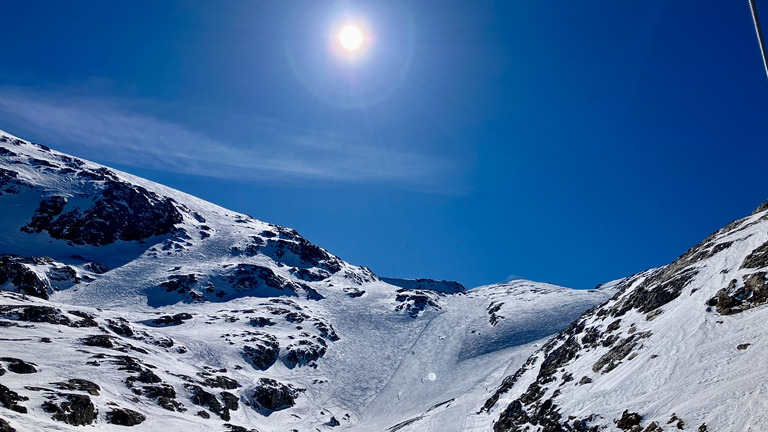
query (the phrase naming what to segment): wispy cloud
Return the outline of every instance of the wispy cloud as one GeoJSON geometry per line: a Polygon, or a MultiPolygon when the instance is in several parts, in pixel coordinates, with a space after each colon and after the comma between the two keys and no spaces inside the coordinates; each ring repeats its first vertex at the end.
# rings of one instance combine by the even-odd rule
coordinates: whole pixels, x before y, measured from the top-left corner
{"type": "Polygon", "coordinates": [[[78,156],[130,166],[245,181],[269,179],[279,181],[321,180],[349,182],[394,182],[432,189],[439,186],[440,180],[448,173],[449,163],[436,156],[355,142],[316,132],[292,131],[273,121],[256,121],[255,129],[248,138],[238,141],[220,139],[179,124],[120,109],[118,103],[95,99],[75,100],[54,94],[43,95],[16,89],[0,88],[0,120],[0,128],[8,128],[10,124],[33,131],[40,140],[55,147],[66,144],[66,148],[77,149],[78,156]]]}

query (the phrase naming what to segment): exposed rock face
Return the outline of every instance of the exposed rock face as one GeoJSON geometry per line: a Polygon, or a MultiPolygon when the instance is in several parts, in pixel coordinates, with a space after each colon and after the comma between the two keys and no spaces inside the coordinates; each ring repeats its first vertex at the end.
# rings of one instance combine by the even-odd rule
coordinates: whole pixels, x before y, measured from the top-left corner
{"type": "Polygon", "coordinates": [[[146,420],[146,416],[136,411],[125,408],[114,408],[107,412],[106,418],[109,423],[124,426],[134,426],[140,424],[146,420]]]}
{"type": "Polygon", "coordinates": [[[199,386],[189,384],[184,386],[191,392],[191,400],[194,404],[208,408],[213,413],[218,415],[221,419],[226,421],[230,420],[230,415],[229,408],[220,402],[213,394],[206,391],[199,386]]]}
{"type": "Polygon", "coordinates": [[[22,396],[6,387],[0,383],[0,405],[8,409],[21,413],[27,413],[27,408],[20,405],[19,406],[19,402],[27,401],[29,398],[22,396]]]}
{"type": "Polygon", "coordinates": [[[440,295],[434,291],[422,290],[417,290],[399,289],[395,300],[401,304],[397,305],[395,308],[396,311],[406,311],[411,318],[416,318],[425,310],[429,308],[435,310],[440,310],[440,307],[437,303],[437,299],[440,295]]]}
{"type": "MultiPolygon", "coordinates": [[[[722,315],[735,314],[768,303],[768,241],[749,252],[743,252],[755,230],[745,231],[768,218],[765,214],[736,221],[714,233],[669,265],[639,273],[614,284],[618,291],[614,298],[584,314],[567,329],[551,339],[513,375],[506,378],[493,396],[487,400],[481,411],[491,411],[505,393],[514,392],[516,396],[500,413],[494,425],[494,431],[594,431],[615,428],[623,430],[652,432],[662,430],[660,419],[642,425],[641,407],[629,406],[613,424],[606,424],[610,418],[605,412],[596,412],[586,417],[572,416],[563,405],[573,402],[574,394],[584,395],[577,389],[583,386],[590,388],[605,381],[604,375],[616,377],[614,370],[631,361],[650,347],[663,343],[654,333],[659,329],[650,323],[671,311],[680,319],[673,303],[686,305],[683,310],[688,311],[687,297],[704,295],[705,289],[713,296],[701,307],[699,319],[708,320],[707,314],[714,308],[722,315]],[[709,281],[722,279],[727,274],[735,275],[728,286],[718,290],[709,281]],[[527,387],[517,388],[524,376],[527,387]],[[728,250],[727,260],[720,254],[728,250]],[[736,244],[739,250],[732,252],[736,244]],[[581,377],[576,383],[574,377],[581,377]]],[[[735,351],[748,349],[750,344],[733,344],[735,351]]],[[[673,415],[675,424],[683,425],[685,421],[673,415]]],[[[488,310],[492,318],[495,306],[491,305],[488,310]]],[[[659,355],[644,355],[652,360],[659,355]]],[[[647,364],[646,368],[655,368],[655,364],[647,364]]],[[[611,388],[619,388],[612,380],[611,388]]],[[[711,320],[716,325],[724,322],[711,320]]]]}
{"type": "Polygon", "coordinates": [[[174,226],[182,221],[182,214],[175,208],[173,199],[160,197],[140,186],[129,184],[118,180],[109,170],[100,172],[92,171],[81,171],[79,175],[103,181],[104,187],[99,196],[95,197],[92,204],[89,208],[76,207],[66,212],[67,198],[55,196],[42,200],[31,221],[21,230],[31,234],[45,231],[54,239],[64,240],[80,245],[102,246],[118,241],[135,241],[170,233],[174,226]]]}
{"type": "Polygon", "coordinates": [[[16,432],[16,430],[9,425],[4,419],[0,418],[0,432],[16,432]]]}
{"type": "Polygon", "coordinates": [[[96,417],[95,407],[88,396],[76,394],[57,393],[51,396],[51,400],[43,403],[42,407],[44,411],[53,414],[52,419],[76,426],[82,426],[92,424],[96,417]]]}
{"type": "Polygon", "coordinates": [[[162,326],[175,326],[183,324],[184,322],[193,318],[191,314],[185,313],[180,313],[172,316],[166,315],[151,321],[152,324],[162,326]]]}
{"type": "Polygon", "coordinates": [[[445,280],[437,280],[424,278],[412,279],[393,278],[387,277],[380,277],[381,280],[390,284],[396,286],[410,290],[429,290],[449,294],[461,293],[466,291],[466,288],[458,282],[445,280]]]}
{"type": "Polygon", "coordinates": [[[243,347],[243,357],[255,368],[261,370],[265,370],[272,366],[277,361],[279,352],[279,345],[275,337],[268,334],[262,333],[255,336],[250,344],[243,347]]]}
{"type": "Polygon", "coordinates": [[[615,421],[617,427],[622,430],[629,430],[636,426],[639,426],[642,420],[642,418],[639,414],[635,413],[631,413],[626,410],[624,410],[621,417],[615,421]]]}
{"type": "Polygon", "coordinates": [[[231,411],[237,411],[239,407],[239,398],[235,395],[229,392],[224,391],[220,393],[221,400],[223,401],[225,407],[231,411]]]}
{"type": "Polygon", "coordinates": [[[52,383],[52,385],[61,390],[73,390],[86,392],[94,396],[98,396],[101,389],[100,386],[90,381],[82,379],[70,379],[65,382],[52,383]]]}
{"type": "Polygon", "coordinates": [[[735,279],[731,280],[727,288],[720,289],[713,298],[706,303],[710,306],[716,306],[717,312],[723,315],[730,315],[739,313],[754,307],[760,306],[768,303],[768,281],[766,278],[766,271],[759,271],[754,273],[743,275],[741,283],[735,279]]]}
{"type": "Polygon", "coordinates": [[[287,354],[285,355],[284,364],[290,368],[303,365],[307,365],[314,366],[314,362],[323,356],[326,352],[325,342],[320,339],[317,340],[323,344],[317,342],[303,339],[286,347],[287,354]]]}
{"type": "Polygon", "coordinates": [[[257,385],[254,389],[251,395],[255,403],[255,407],[260,410],[275,411],[283,409],[294,405],[297,397],[305,389],[297,388],[288,384],[281,383],[275,380],[267,378],[260,378],[257,385]]]}
{"type": "Polygon", "coordinates": [[[20,359],[7,357],[2,357],[0,360],[1,362],[5,362],[8,369],[10,371],[17,374],[30,374],[38,372],[38,371],[34,364],[25,361],[20,359]]]}
{"type": "Polygon", "coordinates": [[[261,286],[265,286],[274,290],[283,291],[289,295],[297,295],[300,287],[295,283],[291,282],[280,276],[275,274],[273,270],[269,268],[257,265],[247,264],[239,264],[230,271],[226,273],[226,277],[230,284],[238,291],[255,290],[261,286]]]}

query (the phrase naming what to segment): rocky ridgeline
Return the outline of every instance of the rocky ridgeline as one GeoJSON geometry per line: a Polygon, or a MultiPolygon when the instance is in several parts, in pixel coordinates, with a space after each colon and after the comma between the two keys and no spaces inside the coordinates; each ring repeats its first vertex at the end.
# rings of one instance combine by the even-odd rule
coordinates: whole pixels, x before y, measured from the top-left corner
{"type": "MultiPolygon", "coordinates": [[[[595,412],[586,416],[574,416],[560,408],[560,401],[569,401],[570,389],[591,384],[604,375],[609,375],[623,363],[630,362],[650,343],[653,333],[645,327],[668,310],[667,306],[687,292],[686,297],[691,296],[700,289],[713,289],[693,282],[704,269],[714,268],[718,274],[738,273],[739,277],[720,289],[700,308],[709,312],[714,308],[721,315],[744,313],[768,301],[766,274],[768,270],[768,242],[748,252],[736,269],[729,267],[728,260],[715,261],[719,255],[752,236],[744,231],[768,221],[768,202],[749,217],[736,221],[717,231],[667,266],[642,272],[622,280],[615,286],[619,291],[611,300],[587,312],[542,347],[516,373],[505,378],[502,384],[480,409],[480,413],[494,410],[507,393],[520,394],[502,409],[494,425],[494,431],[594,431],[615,428],[637,432],[659,432],[671,426],[681,430],[686,422],[671,412],[668,423],[659,420],[647,421],[638,413],[642,407],[630,407],[618,418],[607,418],[604,412],[595,412]],[[520,382],[531,382],[525,387],[520,387],[520,382]]],[[[707,424],[701,424],[692,430],[707,431],[707,424]]],[[[749,343],[737,346],[738,350],[747,350],[749,343]]],[[[493,320],[493,307],[488,307],[493,320]]]]}
{"type": "Polygon", "coordinates": [[[0,154],[0,158],[5,166],[23,165],[44,173],[54,172],[62,176],[88,181],[92,189],[89,193],[80,193],[76,205],[71,205],[69,197],[48,193],[44,188],[25,179],[16,171],[6,168],[0,168],[0,194],[18,194],[33,191],[43,197],[27,224],[19,229],[29,234],[45,232],[52,238],[80,245],[100,246],[110,244],[118,240],[137,241],[169,233],[177,223],[182,222],[182,216],[172,199],[160,196],[140,186],[123,181],[113,172],[106,168],[92,168],[82,160],[54,152],[44,146],[37,145],[37,149],[46,154],[46,159],[31,157],[13,150],[14,147],[24,147],[26,142],[3,135],[0,140],[5,146],[0,154]]]}
{"type": "Polygon", "coordinates": [[[157,262],[216,244],[219,263],[213,262],[201,271],[200,262],[192,259],[190,269],[180,267],[169,270],[166,280],[152,286],[147,280],[143,288],[153,306],[179,302],[221,302],[244,296],[266,297],[287,295],[319,300],[323,297],[311,284],[326,281],[336,274],[353,286],[379,280],[368,268],[352,266],[305,239],[295,230],[261,222],[247,215],[213,212],[215,223],[206,220],[212,215],[191,207],[189,202],[172,198],[130,181],[116,171],[5,135],[0,135],[0,206],[4,205],[3,198],[14,204],[5,208],[27,212],[18,226],[4,226],[0,228],[49,243],[56,241],[69,245],[68,253],[62,253],[62,248],[52,248],[53,257],[0,255],[0,288],[47,299],[53,292],[96,281],[112,270],[98,261],[103,256],[114,259],[109,253],[100,253],[99,249],[113,245],[123,247],[129,244],[135,255],[126,257],[116,267],[142,255],[157,262]],[[223,243],[216,235],[223,235],[229,244],[223,243]]]}

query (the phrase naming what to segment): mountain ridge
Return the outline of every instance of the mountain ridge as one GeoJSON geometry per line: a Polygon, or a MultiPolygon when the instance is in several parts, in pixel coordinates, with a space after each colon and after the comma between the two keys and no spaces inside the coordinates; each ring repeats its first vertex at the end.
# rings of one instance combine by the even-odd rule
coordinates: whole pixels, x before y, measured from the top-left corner
{"type": "Polygon", "coordinates": [[[455,283],[390,279],[406,287],[390,284],[366,268],[349,264],[288,228],[266,223],[152,182],[0,133],[0,285],[0,325],[4,329],[3,356],[0,361],[0,419],[15,430],[76,430],[83,425],[95,425],[101,430],[120,430],[129,424],[142,430],[200,430],[385,430],[429,410],[431,418],[422,420],[447,430],[463,430],[468,414],[513,364],[526,358],[546,337],[563,329],[583,311],[609,297],[610,291],[576,290],[524,280],[467,290],[455,283]]]}

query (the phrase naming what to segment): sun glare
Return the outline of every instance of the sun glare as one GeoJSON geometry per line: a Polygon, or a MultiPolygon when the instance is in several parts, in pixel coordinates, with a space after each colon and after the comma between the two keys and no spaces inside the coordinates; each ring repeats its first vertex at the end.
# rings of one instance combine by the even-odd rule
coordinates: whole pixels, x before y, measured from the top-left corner
{"type": "Polygon", "coordinates": [[[356,51],[362,47],[364,41],[364,37],[363,33],[359,27],[350,24],[343,27],[338,35],[338,39],[342,47],[346,50],[351,52],[356,51]]]}

